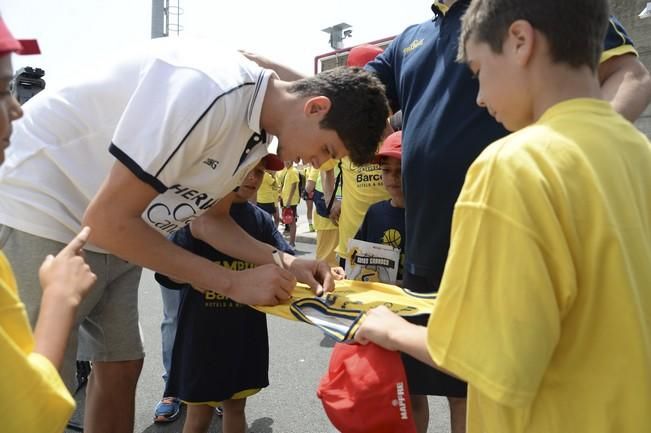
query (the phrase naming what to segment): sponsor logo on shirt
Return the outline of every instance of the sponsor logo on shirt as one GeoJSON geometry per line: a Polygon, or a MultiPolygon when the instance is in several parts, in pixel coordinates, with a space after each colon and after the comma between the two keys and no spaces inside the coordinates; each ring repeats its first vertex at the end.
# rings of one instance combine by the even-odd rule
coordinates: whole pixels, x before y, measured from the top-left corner
{"type": "Polygon", "coordinates": [[[207,165],[212,169],[215,170],[219,164],[219,160],[218,162],[217,160],[210,158],[207,159],[202,162],[207,165]]]}
{"type": "Polygon", "coordinates": [[[173,233],[186,225],[218,201],[206,193],[178,184],[171,187],[163,194],[153,201],[143,215],[145,220],[152,226],[161,232],[169,234],[173,233]]]}
{"type": "Polygon", "coordinates": [[[424,39],[417,39],[413,41],[412,41],[408,47],[403,48],[403,55],[406,55],[423,45],[424,41],[424,39]]]}

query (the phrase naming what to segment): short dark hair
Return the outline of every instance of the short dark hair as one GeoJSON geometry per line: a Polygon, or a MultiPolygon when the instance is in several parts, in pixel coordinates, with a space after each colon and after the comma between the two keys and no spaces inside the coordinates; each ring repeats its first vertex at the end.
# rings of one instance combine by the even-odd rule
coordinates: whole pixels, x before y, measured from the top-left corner
{"type": "Polygon", "coordinates": [[[304,97],[325,96],[331,100],[331,107],[329,111],[320,123],[321,128],[335,130],[349,152],[349,157],[353,163],[361,165],[372,161],[375,153],[385,130],[389,113],[388,103],[383,84],[372,74],[356,67],[339,67],[293,82],[288,89],[292,93],[296,93],[304,97]]]}
{"type": "Polygon", "coordinates": [[[608,25],[609,16],[608,0],[473,0],[463,16],[458,52],[458,61],[466,62],[465,44],[473,37],[475,41],[488,43],[494,53],[501,53],[504,41],[509,27],[515,20],[525,20],[544,35],[549,43],[552,61],[566,63],[573,67],[588,66],[594,71],[598,66],[608,25]]]}

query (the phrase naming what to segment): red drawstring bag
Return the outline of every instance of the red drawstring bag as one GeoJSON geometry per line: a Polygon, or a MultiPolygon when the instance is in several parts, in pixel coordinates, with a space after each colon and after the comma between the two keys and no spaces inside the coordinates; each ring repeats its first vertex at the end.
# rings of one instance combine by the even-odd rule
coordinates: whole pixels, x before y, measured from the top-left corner
{"type": "Polygon", "coordinates": [[[282,210],[282,220],[283,224],[287,224],[286,225],[294,223],[294,213],[291,207],[284,207],[282,210]]]}

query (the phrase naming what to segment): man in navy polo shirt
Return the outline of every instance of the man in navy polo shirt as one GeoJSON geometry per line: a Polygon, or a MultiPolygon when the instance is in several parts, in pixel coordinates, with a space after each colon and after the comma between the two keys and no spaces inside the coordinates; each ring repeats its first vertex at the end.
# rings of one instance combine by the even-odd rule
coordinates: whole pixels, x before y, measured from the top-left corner
{"type": "MultiPolygon", "coordinates": [[[[366,69],[376,73],[385,85],[394,112],[401,109],[403,113],[403,185],[405,197],[407,242],[403,286],[418,292],[437,291],[447,256],[453,208],[470,164],[486,146],[507,133],[485,110],[476,104],[478,85],[467,66],[456,62],[461,17],[471,0],[449,0],[444,4],[436,2],[431,6],[435,16],[426,22],[408,27],[391,44],[386,50],[367,65],[366,69]]],[[[619,23],[613,18],[610,22],[599,72],[604,98],[610,100],[615,109],[630,120],[635,120],[647,106],[651,97],[651,82],[648,71],[638,60],[632,43],[619,23]]],[[[465,384],[428,367],[406,355],[404,359],[419,433],[427,431],[429,412],[426,395],[445,395],[450,400],[452,432],[465,432],[465,384]]]]}

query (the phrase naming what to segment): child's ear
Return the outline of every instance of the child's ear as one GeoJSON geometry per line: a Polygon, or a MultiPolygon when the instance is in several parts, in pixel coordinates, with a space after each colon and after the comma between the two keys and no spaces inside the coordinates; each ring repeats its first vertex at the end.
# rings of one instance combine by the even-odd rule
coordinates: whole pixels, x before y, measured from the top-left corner
{"type": "Polygon", "coordinates": [[[312,116],[316,115],[321,117],[328,113],[331,107],[331,101],[328,97],[324,96],[314,96],[316,97],[309,98],[305,104],[304,109],[304,113],[308,116],[312,116]]]}
{"type": "Polygon", "coordinates": [[[507,42],[505,49],[511,50],[518,64],[525,65],[528,63],[533,52],[535,37],[535,30],[529,22],[525,20],[515,20],[508,29],[507,38],[507,42]]]}

